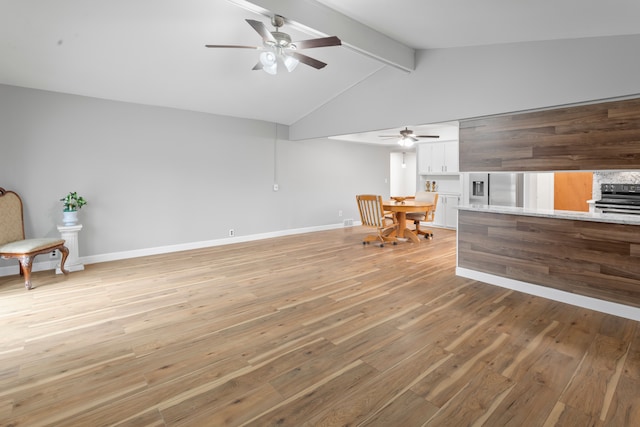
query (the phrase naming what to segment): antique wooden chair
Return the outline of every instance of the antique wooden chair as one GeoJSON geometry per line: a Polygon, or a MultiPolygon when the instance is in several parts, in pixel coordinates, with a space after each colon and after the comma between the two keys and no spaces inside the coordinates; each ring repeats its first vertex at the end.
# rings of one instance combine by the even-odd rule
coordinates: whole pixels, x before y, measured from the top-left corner
{"type": "Polygon", "coordinates": [[[409,213],[406,216],[408,221],[411,220],[414,222],[416,235],[424,235],[428,239],[433,239],[433,234],[431,230],[424,230],[420,228],[420,222],[433,222],[435,215],[438,198],[438,193],[434,192],[418,191],[414,198],[417,201],[432,203],[433,207],[429,210],[425,212],[409,213]]]}
{"type": "Polygon", "coordinates": [[[62,253],[60,269],[65,275],[69,272],[63,268],[69,252],[64,245],[65,241],[58,238],[43,238],[25,239],[22,202],[19,196],[14,192],[0,188],[0,258],[17,258],[20,266],[20,274],[24,277],[26,289],[32,289],[31,280],[31,272],[33,259],[38,255],[58,250],[62,253]]]}
{"type": "Polygon", "coordinates": [[[391,234],[396,231],[399,225],[395,222],[389,223],[387,218],[385,218],[385,212],[383,206],[382,197],[379,195],[357,195],[356,198],[363,226],[371,227],[376,229],[377,234],[366,236],[363,240],[363,244],[367,244],[373,241],[379,241],[382,248],[385,242],[390,242],[396,245],[397,241],[396,237],[391,234]]]}

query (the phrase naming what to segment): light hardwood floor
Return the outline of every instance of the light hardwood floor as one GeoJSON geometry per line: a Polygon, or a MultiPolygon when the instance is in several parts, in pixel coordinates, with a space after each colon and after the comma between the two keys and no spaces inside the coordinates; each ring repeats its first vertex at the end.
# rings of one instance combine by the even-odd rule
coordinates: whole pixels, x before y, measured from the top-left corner
{"type": "Polygon", "coordinates": [[[27,292],[18,276],[0,277],[0,426],[236,426],[519,426],[640,426],[640,337],[636,322],[519,293],[455,276],[455,232],[435,229],[434,241],[382,247],[360,245],[365,230],[356,227],[93,265],[66,277],[43,271],[33,275],[34,290],[27,292]]]}

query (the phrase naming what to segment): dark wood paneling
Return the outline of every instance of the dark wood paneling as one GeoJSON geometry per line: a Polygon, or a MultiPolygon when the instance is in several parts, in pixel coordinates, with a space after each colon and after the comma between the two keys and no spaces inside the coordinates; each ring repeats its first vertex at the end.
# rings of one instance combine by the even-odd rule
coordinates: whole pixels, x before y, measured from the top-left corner
{"type": "Polygon", "coordinates": [[[541,111],[465,120],[460,122],[460,170],[464,172],[473,171],[550,171],[573,170],[617,170],[640,169],[640,99],[627,100],[569,107],[541,111]]]}
{"type": "Polygon", "coordinates": [[[640,226],[514,215],[480,212],[460,211],[458,233],[458,265],[461,267],[609,301],[640,307],[640,258],[638,248],[640,241],[640,226]]]}

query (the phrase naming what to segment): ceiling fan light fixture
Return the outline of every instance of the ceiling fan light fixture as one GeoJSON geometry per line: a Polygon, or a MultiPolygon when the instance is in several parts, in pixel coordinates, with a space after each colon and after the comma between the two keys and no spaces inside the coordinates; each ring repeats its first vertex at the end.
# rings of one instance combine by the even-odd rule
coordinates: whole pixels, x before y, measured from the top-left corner
{"type": "Polygon", "coordinates": [[[337,36],[323,37],[293,42],[290,35],[278,30],[285,24],[285,19],[279,15],[274,15],[271,20],[272,25],[276,28],[275,31],[269,31],[263,22],[251,19],[244,19],[262,38],[262,46],[230,45],[222,45],[206,44],[205,47],[210,48],[228,48],[251,49],[263,50],[259,57],[259,61],[251,70],[257,70],[261,69],[270,74],[277,74],[278,63],[290,72],[294,70],[300,62],[311,67],[320,70],[328,64],[303,54],[294,51],[300,49],[306,49],[333,46],[339,46],[343,43],[337,36]]]}
{"type": "Polygon", "coordinates": [[[289,72],[291,72],[298,66],[299,62],[300,61],[292,56],[287,55],[283,55],[283,62],[286,68],[289,72]]]}
{"type": "Polygon", "coordinates": [[[260,61],[264,67],[268,67],[273,65],[277,63],[276,56],[274,52],[268,51],[266,51],[261,53],[259,57],[260,61]]]}
{"type": "Polygon", "coordinates": [[[412,138],[404,136],[402,138],[398,140],[398,144],[403,147],[409,147],[413,146],[414,142],[412,138]]]}
{"type": "Polygon", "coordinates": [[[259,59],[262,65],[263,65],[262,69],[269,74],[275,75],[277,72],[277,58],[274,52],[269,51],[265,51],[260,54],[259,59]]]}

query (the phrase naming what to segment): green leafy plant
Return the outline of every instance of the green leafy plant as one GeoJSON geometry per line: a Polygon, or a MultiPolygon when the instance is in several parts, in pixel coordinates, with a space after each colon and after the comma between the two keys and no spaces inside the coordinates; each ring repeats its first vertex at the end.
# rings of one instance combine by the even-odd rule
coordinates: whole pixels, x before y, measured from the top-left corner
{"type": "Polygon", "coordinates": [[[63,203],[64,208],[63,211],[67,212],[76,211],[83,207],[87,202],[82,196],[78,196],[77,192],[69,192],[66,196],[60,199],[63,203]]]}

